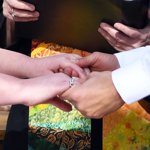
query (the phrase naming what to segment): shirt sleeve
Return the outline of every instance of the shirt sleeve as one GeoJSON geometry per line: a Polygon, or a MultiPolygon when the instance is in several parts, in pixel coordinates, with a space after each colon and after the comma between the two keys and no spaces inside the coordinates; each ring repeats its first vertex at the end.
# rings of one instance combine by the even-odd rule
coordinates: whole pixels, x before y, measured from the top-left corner
{"type": "Polygon", "coordinates": [[[121,68],[122,67],[123,67],[127,65],[131,64],[135,62],[139,59],[143,57],[149,50],[150,52],[150,46],[145,46],[147,47],[143,47],[137,48],[129,51],[119,52],[121,53],[116,53],[115,55],[117,58],[121,68]]]}
{"type": "MultiPolygon", "coordinates": [[[[130,53],[127,53],[130,55],[125,54],[126,59],[127,61],[130,56],[129,62],[130,60],[130,63],[127,63],[120,66],[124,66],[112,72],[112,79],[115,87],[118,92],[124,101],[128,104],[130,104],[139,100],[149,95],[150,95],[150,49],[140,55],[140,52],[137,54],[139,55],[138,57],[134,55],[135,56],[131,55],[135,58],[132,59],[137,58],[133,61],[131,60],[130,53]]],[[[120,57],[119,55],[119,58],[124,57],[123,56],[123,55],[120,57]]],[[[138,50],[140,49],[136,49],[138,50]]],[[[125,61],[125,58],[124,59],[125,61]]]]}

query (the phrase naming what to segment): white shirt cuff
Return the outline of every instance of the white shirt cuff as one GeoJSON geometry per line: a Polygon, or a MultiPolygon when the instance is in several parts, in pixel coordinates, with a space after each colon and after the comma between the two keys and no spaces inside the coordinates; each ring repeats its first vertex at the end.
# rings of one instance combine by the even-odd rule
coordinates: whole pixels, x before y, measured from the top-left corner
{"type": "Polygon", "coordinates": [[[133,63],[144,56],[146,52],[147,53],[149,50],[150,52],[150,46],[145,46],[147,47],[142,47],[138,48],[128,51],[121,52],[114,54],[117,58],[120,65],[120,67],[124,67],[125,66],[133,63]]]}
{"type": "Polygon", "coordinates": [[[112,72],[112,79],[115,86],[122,99],[128,104],[130,104],[143,98],[149,95],[150,95],[150,52],[148,57],[148,54],[140,59],[134,63],[130,65],[118,69],[112,72]]]}

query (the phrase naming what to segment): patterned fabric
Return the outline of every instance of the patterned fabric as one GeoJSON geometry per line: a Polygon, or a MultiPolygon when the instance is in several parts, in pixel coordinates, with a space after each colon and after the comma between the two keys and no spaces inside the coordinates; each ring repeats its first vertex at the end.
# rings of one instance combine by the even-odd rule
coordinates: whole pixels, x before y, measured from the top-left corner
{"type": "Polygon", "coordinates": [[[135,103],[131,105],[125,105],[121,108],[115,112],[103,118],[103,150],[150,150],[150,114],[147,112],[145,110],[139,103],[135,103]]]}
{"type": "Polygon", "coordinates": [[[82,150],[89,150],[90,148],[90,134],[88,133],[76,131],[67,131],[67,132],[63,130],[56,130],[48,128],[40,127],[35,127],[31,126],[29,131],[36,135],[37,137],[42,138],[51,143],[55,143],[56,145],[60,145],[60,147],[65,147],[66,149],[73,150],[77,149],[82,150]]]}
{"type": "MultiPolygon", "coordinates": [[[[51,105],[47,105],[43,104],[44,105],[39,105],[32,107],[30,107],[29,120],[29,144],[30,144],[29,148],[34,150],[38,150],[40,145],[35,145],[33,144],[40,140],[44,141],[48,141],[44,144],[48,146],[47,147],[51,145],[56,145],[57,147],[50,148],[50,149],[55,150],[61,149],[66,150],[90,150],[91,148],[91,138],[90,134],[91,130],[91,120],[84,117],[74,108],[71,112],[67,113],[66,113],[55,107],[51,105]],[[31,142],[33,137],[34,134],[34,138],[33,142],[31,142]]],[[[32,50],[31,57],[34,58],[39,58],[49,56],[60,53],[74,53],[83,56],[89,55],[86,51],[82,51],[80,50],[62,46],[52,43],[42,43],[37,41],[33,41],[32,46],[32,50]]],[[[48,148],[44,148],[44,150],[49,150],[48,148]]]]}

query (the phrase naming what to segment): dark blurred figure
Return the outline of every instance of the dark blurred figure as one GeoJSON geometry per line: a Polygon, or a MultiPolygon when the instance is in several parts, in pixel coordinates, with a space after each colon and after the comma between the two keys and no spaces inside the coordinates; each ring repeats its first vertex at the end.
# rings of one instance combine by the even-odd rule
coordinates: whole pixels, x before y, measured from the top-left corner
{"type": "Polygon", "coordinates": [[[4,48],[5,46],[6,37],[6,33],[5,20],[4,15],[3,17],[2,6],[3,0],[0,0],[0,47],[4,48]]]}

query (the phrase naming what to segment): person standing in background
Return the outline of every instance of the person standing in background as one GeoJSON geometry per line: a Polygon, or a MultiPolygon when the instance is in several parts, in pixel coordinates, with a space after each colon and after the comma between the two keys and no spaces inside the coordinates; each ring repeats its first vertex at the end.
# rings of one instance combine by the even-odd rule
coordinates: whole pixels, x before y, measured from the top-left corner
{"type": "Polygon", "coordinates": [[[4,47],[5,43],[5,32],[4,21],[5,19],[4,18],[2,4],[3,4],[3,0],[1,0],[0,3],[0,47],[4,47]]]}
{"type": "MultiPolygon", "coordinates": [[[[18,22],[23,22],[34,21],[38,20],[40,15],[36,10],[35,6],[32,5],[23,1],[11,0],[7,0],[7,1],[5,0],[3,5],[4,11],[4,15],[11,20],[18,22]]],[[[28,118],[27,109],[26,107],[26,111],[22,114],[26,114],[24,116],[26,115],[26,118],[22,118],[22,119],[26,119],[27,120],[28,118]]],[[[17,109],[19,108],[15,107],[14,111],[15,113],[17,109]]],[[[27,143],[23,143],[23,145],[27,146],[27,143]]],[[[136,38],[138,37],[136,37],[134,38],[137,40],[140,40],[136,38]]],[[[11,122],[11,119],[9,122],[11,123],[13,120],[13,118],[11,122]]],[[[27,138],[28,137],[23,137],[23,139],[27,138]]],[[[29,124],[25,123],[27,127],[27,125],[29,124]]],[[[12,144],[14,143],[10,144],[10,145],[14,145],[12,144]]],[[[139,31],[136,29],[135,29],[135,30],[139,31]]],[[[22,115],[19,116],[22,117],[22,115]]],[[[12,139],[15,140],[15,139],[16,138],[12,139]]],[[[143,28],[142,30],[144,30],[143,28]]],[[[145,44],[146,46],[146,43],[145,44]]],[[[115,49],[115,46],[114,47],[115,49]]]]}

